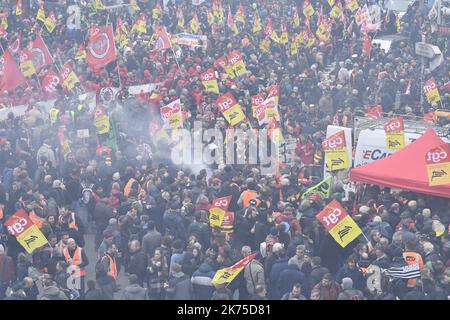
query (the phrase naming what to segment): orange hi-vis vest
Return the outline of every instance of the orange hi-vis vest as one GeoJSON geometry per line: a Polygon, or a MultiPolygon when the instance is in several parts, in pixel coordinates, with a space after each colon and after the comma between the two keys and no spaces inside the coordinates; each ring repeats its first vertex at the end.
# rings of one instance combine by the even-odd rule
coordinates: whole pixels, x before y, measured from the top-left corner
{"type": "Polygon", "coordinates": [[[108,271],[112,277],[113,277],[116,281],[118,277],[117,266],[115,259],[108,254],[106,256],[108,257],[109,261],[109,269],[108,271]]]}
{"type": "Polygon", "coordinates": [[[35,224],[36,224],[39,229],[41,229],[43,225],[43,224],[46,220],[43,218],[34,213],[34,211],[31,211],[29,215],[30,220],[35,224]]]}
{"type": "Polygon", "coordinates": [[[68,225],[70,229],[73,229],[78,231],[78,227],[76,223],[75,217],[75,213],[73,211],[71,214],[72,221],[68,223],[70,224],[68,225]]]}
{"type": "MultiPolygon", "coordinates": [[[[82,248],[81,248],[77,246],[77,247],[74,253],[73,257],[70,257],[69,251],[67,247],[65,249],[64,247],[63,253],[66,261],[67,263],[70,258],[72,258],[72,260],[71,265],[78,266],[81,264],[82,264],[82,248]]],[[[86,271],[84,268],[80,268],[79,276],[84,276],[86,275],[86,271]]]]}
{"type": "MultiPolygon", "coordinates": [[[[423,260],[420,254],[419,254],[415,252],[404,252],[403,255],[403,257],[405,261],[408,265],[413,265],[417,264],[419,265],[419,269],[422,270],[423,266],[423,260]]],[[[417,280],[415,279],[409,279],[407,283],[409,287],[410,286],[415,286],[417,282],[417,280]]]]}
{"type": "Polygon", "coordinates": [[[127,197],[128,197],[131,191],[132,187],[135,182],[138,183],[138,192],[140,192],[141,188],[141,187],[137,180],[133,178],[130,178],[126,185],[125,184],[124,191],[124,196],[127,197]]]}
{"type": "Polygon", "coordinates": [[[243,191],[243,197],[242,202],[243,200],[243,207],[246,208],[250,205],[250,200],[255,199],[257,196],[258,195],[257,192],[250,190],[247,190],[243,191]]]}

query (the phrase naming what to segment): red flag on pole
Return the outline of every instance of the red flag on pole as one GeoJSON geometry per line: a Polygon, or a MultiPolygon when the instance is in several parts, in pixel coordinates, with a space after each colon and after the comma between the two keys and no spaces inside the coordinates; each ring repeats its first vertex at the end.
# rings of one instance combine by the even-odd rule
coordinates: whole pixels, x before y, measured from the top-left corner
{"type": "Polygon", "coordinates": [[[168,34],[165,28],[166,27],[158,27],[156,31],[155,31],[157,35],[158,38],[156,40],[154,44],[154,49],[152,50],[166,50],[171,48],[171,42],[168,34]]]}
{"type": "Polygon", "coordinates": [[[10,51],[6,50],[0,58],[0,90],[5,91],[3,90],[12,91],[18,86],[26,83],[26,79],[24,77],[12,55],[10,51]]]}
{"type": "Polygon", "coordinates": [[[46,45],[40,35],[32,42],[31,57],[32,58],[33,64],[37,72],[43,67],[44,67],[50,64],[54,61],[46,45]]]}
{"type": "Polygon", "coordinates": [[[90,33],[90,37],[88,42],[87,53],[87,61],[92,68],[95,69],[103,68],[108,64],[116,59],[116,50],[115,46],[113,29],[111,25],[101,28],[95,27],[91,28],[90,33]]]}

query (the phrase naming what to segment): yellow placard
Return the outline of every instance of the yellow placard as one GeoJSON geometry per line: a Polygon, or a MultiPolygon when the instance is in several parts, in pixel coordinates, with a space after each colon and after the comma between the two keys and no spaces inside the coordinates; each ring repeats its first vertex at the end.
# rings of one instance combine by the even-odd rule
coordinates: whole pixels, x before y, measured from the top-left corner
{"type": "Polygon", "coordinates": [[[358,225],[354,221],[351,217],[347,215],[347,216],[340,221],[336,226],[329,230],[330,235],[344,248],[361,234],[362,232],[358,225]]]}
{"type": "Polygon", "coordinates": [[[234,79],[236,76],[233,70],[233,67],[229,65],[228,64],[225,68],[225,72],[227,73],[230,78],[230,79],[234,79]]]}
{"type": "Polygon", "coordinates": [[[72,90],[79,81],[79,80],[75,73],[72,71],[65,80],[62,84],[62,86],[68,88],[66,89],[72,90]]]}
{"type": "Polygon", "coordinates": [[[236,76],[240,76],[245,74],[247,72],[245,64],[246,63],[242,60],[240,60],[233,65],[233,69],[236,75],[236,76]]]}
{"type": "Polygon", "coordinates": [[[222,209],[218,207],[214,207],[209,210],[210,214],[209,216],[210,226],[213,227],[219,227],[221,226],[225,215],[225,211],[222,209]]]}
{"type": "Polygon", "coordinates": [[[232,127],[233,126],[239,123],[245,119],[245,115],[241,109],[240,104],[236,104],[224,112],[223,111],[223,115],[232,127]]]}
{"type": "Polygon", "coordinates": [[[287,44],[288,42],[288,34],[287,32],[283,32],[281,35],[280,42],[282,44],[287,44]]]}
{"type": "Polygon", "coordinates": [[[95,125],[99,134],[104,134],[109,132],[110,131],[110,127],[109,118],[105,115],[103,115],[95,119],[95,125]]]}
{"type": "Polygon", "coordinates": [[[434,186],[450,184],[450,162],[445,162],[447,163],[428,164],[427,167],[427,171],[429,183],[429,186],[434,186]]]}
{"type": "Polygon", "coordinates": [[[386,144],[388,149],[391,150],[399,150],[405,147],[405,141],[404,132],[402,131],[403,132],[398,132],[386,133],[386,144]]]}
{"type": "Polygon", "coordinates": [[[326,164],[327,168],[331,171],[346,169],[349,167],[349,162],[347,150],[343,149],[344,150],[334,150],[326,151],[326,164]]]}
{"type": "Polygon", "coordinates": [[[175,113],[170,116],[169,121],[170,126],[174,129],[177,129],[183,126],[182,117],[183,116],[179,113],[175,113]]]}
{"type": "Polygon", "coordinates": [[[217,80],[211,80],[207,81],[202,81],[202,85],[203,84],[205,88],[205,92],[210,92],[214,93],[219,94],[219,89],[218,85],[217,80]]]}
{"type": "Polygon", "coordinates": [[[427,99],[428,101],[431,105],[435,105],[442,100],[441,99],[439,92],[437,88],[435,88],[426,94],[427,99]]]}
{"type": "Polygon", "coordinates": [[[30,254],[36,249],[39,248],[48,243],[48,241],[44,235],[39,229],[36,225],[33,225],[17,237],[17,241],[24,247],[26,251],[30,254]]]}
{"type": "Polygon", "coordinates": [[[284,140],[283,133],[282,135],[282,130],[280,128],[276,128],[272,130],[272,134],[271,139],[274,143],[282,143],[284,140]]]}
{"type": "Polygon", "coordinates": [[[36,72],[36,70],[31,60],[29,60],[20,64],[20,69],[23,75],[28,78],[33,76],[36,72]]]}

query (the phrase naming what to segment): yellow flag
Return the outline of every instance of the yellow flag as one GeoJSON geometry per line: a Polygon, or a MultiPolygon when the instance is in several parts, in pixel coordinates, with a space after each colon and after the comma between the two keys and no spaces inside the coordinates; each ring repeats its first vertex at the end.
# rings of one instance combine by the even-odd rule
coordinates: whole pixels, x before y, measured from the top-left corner
{"type": "Polygon", "coordinates": [[[23,11],[22,8],[22,0],[17,0],[16,9],[15,8],[15,13],[17,16],[22,15],[23,11]]]}
{"type": "Polygon", "coordinates": [[[210,11],[208,11],[208,13],[207,17],[208,23],[210,26],[214,23],[215,19],[214,14],[210,11]]]}
{"type": "Polygon", "coordinates": [[[30,227],[16,238],[18,242],[22,245],[29,254],[33,253],[34,250],[43,246],[48,243],[48,241],[44,235],[39,229],[36,225],[33,225],[30,227]]]}
{"type": "Polygon", "coordinates": [[[215,285],[219,285],[229,283],[234,280],[239,273],[244,269],[246,265],[252,261],[257,254],[255,253],[244,258],[233,265],[229,267],[218,270],[212,280],[211,283],[215,285]]]}
{"type": "Polygon", "coordinates": [[[131,7],[134,12],[140,11],[140,7],[137,5],[136,0],[130,0],[131,7]]]}
{"type": "Polygon", "coordinates": [[[79,60],[86,59],[87,54],[85,49],[84,44],[82,44],[77,52],[75,56],[75,60],[79,60]]]}
{"type": "Polygon", "coordinates": [[[7,30],[8,26],[8,23],[6,18],[4,16],[1,21],[1,27],[3,30],[7,30]]]}
{"type": "Polygon", "coordinates": [[[96,0],[95,3],[95,8],[98,10],[104,10],[106,8],[104,4],[103,4],[101,0],[96,0]]]}
{"type": "Polygon", "coordinates": [[[194,33],[198,33],[200,29],[200,27],[198,19],[196,12],[190,22],[190,25],[191,29],[194,33]]]}
{"type": "Polygon", "coordinates": [[[262,30],[261,21],[259,15],[256,14],[255,16],[253,28],[253,33],[257,33],[261,31],[262,30]]]}
{"type": "Polygon", "coordinates": [[[56,26],[56,17],[53,11],[52,11],[46,19],[44,24],[49,32],[52,33],[54,30],[56,26]]]}
{"type": "Polygon", "coordinates": [[[44,9],[43,6],[40,6],[38,10],[36,19],[41,22],[45,23],[46,20],[45,15],[44,9]]]}
{"type": "Polygon", "coordinates": [[[290,53],[291,56],[294,56],[298,54],[298,45],[296,41],[295,42],[295,38],[294,41],[291,42],[290,53]]]}
{"type": "Polygon", "coordinates": [[[270,41],[266,39],[265,39],[260,42],[260,46],[259,46],[262,51],[266,53],[270,52],[270,41]]]}

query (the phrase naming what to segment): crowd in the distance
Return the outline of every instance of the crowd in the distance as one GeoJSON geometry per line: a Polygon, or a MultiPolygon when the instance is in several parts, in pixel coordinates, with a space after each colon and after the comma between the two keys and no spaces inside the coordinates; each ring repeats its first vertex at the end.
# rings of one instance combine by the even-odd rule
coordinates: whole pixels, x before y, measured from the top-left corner
{"type": "MultiPolygon", "coordinates": [[[[306,28],[301,1],[243,1],[246,23],[236,22],[240,33],[234,34],[227,26],[228,2],[235,16],[240,1],[223,1],[224,25],[212,29],[208,22],[212,1],[194,7],[187,1],[169,1],[167,9],[155,15],[156,1],[137,1],[140,11],[134,12],[129,8],[95,11],[90,4],[81,4],[81,31],[67,29],[65,22],[67,6],[80,1],[69,1],[62,5],[44,1],[45,12],[54,11],[59,21],[55,32],[49,33],[35,20],[38,3],[23,0],[25,12],[22,16],[14,16],[15,5],[3,5],[8,13],[8,36],[0,40],[5,50],[13,39],[20,37],[23,48],[39,31],[59,66],[70,60],[81,83],[71,92],[61,87],[53,109],[58,110],[53,120],[34,103],[46,99],[39,87],[40,76],[33,76],[25,87],[1,93],[0,102],[5,108],[23,104],[29,105],[27,113],[20,118],[11,113],[0,124],[0,205],[3,209],[0,245],[0,299],[19,300],[116,299],[205,299],[362,300],[448,299],[450,295],[449,225],[450,203],[447,199],[367,185],[354,187],[347,179],[333,182],[331,199],[322,199],[318,192],[302,199],[301,194],[312,184],[302,177],[301,167],[311,165],[323,166],[322,143],[328,124],[352,127],[354,115],[364,116],[373,106],[381,106],[384,113],[422,116],[434,110],[426,100],[421,105],[420,57],[414,54],[414,45],[424,33],[428,42],[439,46],[445,57],[443,65],[424,76],[436,80],[445,108],[449,99],[448,39],[432,32],[427,12],[419,13],[417,0],[402,17],[398,31],[395,13],[382,11],[379,35],[401,33],[408,38],[386,53],[376,45],[371,46],[370,56],[363,50],[364,36],[351,11],[345,8],[341,18],[332,21],[330,41],[300,46],[297,54],[291,54],[290,45],[271,41],[267,53],[259,45],[265,37],[264,31],[253,33],[254,15],[260,16],[263,29],[270,17],[276,31],[281,35],[281,22],[285,23],[290,37],[306,28]],[[159,117],[159,108],[180,97],[187,127],[200,120],[205,128],[229,128],[215,103],[218,95],[205,92],[198,75],[213,66],[215,61],[233,50],[241,50],[248,73],[233,80],[219,77],[220,93],[231,92],[242,107],[247,119],[238,126],[243,129],[259,128],[258,121],[252,117],[251,98],[273,84],[281,87],[279,102],[280,124],[285,139],[296,139],[295,163],[283,167],[278,175],[263,176],[255,166],[221,164],[195,172],[171,164],[169,143],[155,137],[148,124],[159,117]],[[117,61],[100,70],[93,71],[85,60],[73,59],[90,26],[112,23],[115,29],[118,16],[131,28],[140,12],[147,13],[147,34],[128,33],[128,44],[118,50],[117,61]],[[79,93],[96,91],[101,104],[100,90],[105,87],[125,87],[148,83],[161,83],[153,93],[131,96],[124,88],[106,109],[115,132],[111,145],[111,135],[97,135],[93,112],[77,98],[79,93]],[[202,33],[208,36],[207,48],[153,51],[151,37],[156,25],[163,24],[170,34],[182,33],[176,14],[181,5],[186,29],[196,11],[202,33]],[[338,200],[362,229],[369,241],[361,236],[343,249],[314,218],[332,198],[338,200]],[[18,209],[24,209],[50,242],[30,255],[2,225],[18,209]],[[210,282],[218,270],[231,265],[254,252],[259,253],[232,282],[226,285],[214,285],[210,282]],[[227,223],[217,229],[209,226],[208,206],[216,198],[232,195],[227,223]],[[421,277],[414,279],[391,278],[382,273],[382,269],[407,265],[411,259],[420,264],[421,277]],[[88,256],[86,238],[94,234],[96,256],[88,256]],[[74,265],[78,268],[80,290],[74,290],[72,285],[74,265]],[[294,26],[292,16],[296,5],[299,9],[300,26],[294,26]],[[90,136],[81,138],[76,135],[78,129],[89,129],[90,136]],[[119,277],[126,274],[128,283],[124,288],[118,285],[119,277]]],[[[328,16],[331,9],[327,2],[312,0],[316,13],[309,20],[314,34],[319,11],[328,16]]],[[[104,1],[104,5],[116,5],[116,1],[104,1]]]]}

